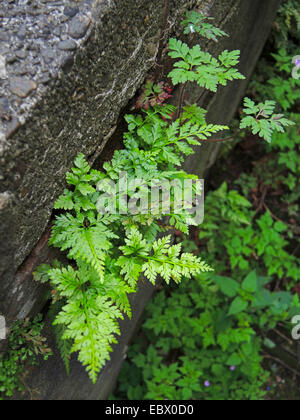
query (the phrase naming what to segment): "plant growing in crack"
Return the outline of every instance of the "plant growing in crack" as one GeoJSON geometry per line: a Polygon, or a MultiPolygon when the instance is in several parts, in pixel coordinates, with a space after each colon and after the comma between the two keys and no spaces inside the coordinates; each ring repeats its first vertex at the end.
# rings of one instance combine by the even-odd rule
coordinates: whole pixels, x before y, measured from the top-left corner
{"type": "MultiPolygon", "coordinates": [[[[226,86],[228,81],[245,79],[236,67],[239,61],[240,52],[226,50],[216,58],[204,51],[197,45],[191,48],[180,40],[171,38],[169,44],[169,55],[176,61],[170,75],[174,85],[180,85],[180,94],[178,107],[163,103],[165,83],[159,85],[149,84],[145,96],[141,100],[143,108],[142,113],[125,116],[129,131],[124,134],[124,149],[115,152],[111,161],[104,164],[102,172],[90,168],[83,154],[76,158],[74,167],[67,175],[67,181],[70,187],[55,203],[55,209],[61,211],[54,222],[50,244],[66,252],[70,261],[69,265],[41,266],[35,275],[37,280],[50,283],[53,290],[52,294],[55,306],[59,301],[59,308],[53,324],[60,327],[59,339],[64,359],[68,365],[69,353],[78,352],[79,359],[86,368],[93,382],[97,381],[97,375],[108,359],[120,330],[118,321],[126,315],[132,316],[128,295],[137,291],[138,281],[142,276],[154,284],[160,277],[168,283],[172,280],[179,283],[183,277],[188,278],[212,270],[202,259],[190,253],[181,252],[181,244],[172,245],[171,236],[164,234],[170,226],[187,234],[190,225],[196,224],[187,210],[176,211],[176,193],[173,189],[170,194],[170,205],[167,212],[160,206],[154,210],[150,207],[142,212],[130,213],[127,206],[129,200],[136,202],[151,189],[153,180],[163,183],[182,185],[189,180],[197,181],[197,177],[180,170],[184,157],[194,153],[192,146],[200,146],[204,142],[223,141],[227,139],[213,140],[212,135],[230,129],[226,126],[206,122],[206,111],[196,104],[187,106],[183,101],[185,89],[188,83],[194,82],[205,89],[216,93],[218,86],[226,86]],[[112,193],[113,184],[121,190],[120,172],[128,175],[128,185],[134,185],[127,190],[125,203],[121,195],[116,194],[117,212],[99,213],[99,200],[105,198],[105,194],[112,193]],[[165,227],[163,222],[166,215],[169,219],[169,227],[165,227]]],[[[250,100],[245,100],[245,110],[247,117],[241,122],[241,128],[249,128],[269,141],[273,130],[279,131],[291,123],[280,115],[273,115],[274,103],[256,105],[250,100]]],[[[213,40],[226,34],[222,31],[212,26],[204,15],[188,12],[184,24],[187,32],[199,34],[213,40]]],[[[193,187],[193,199],[199,196],[200,191],[193,187]]]]}

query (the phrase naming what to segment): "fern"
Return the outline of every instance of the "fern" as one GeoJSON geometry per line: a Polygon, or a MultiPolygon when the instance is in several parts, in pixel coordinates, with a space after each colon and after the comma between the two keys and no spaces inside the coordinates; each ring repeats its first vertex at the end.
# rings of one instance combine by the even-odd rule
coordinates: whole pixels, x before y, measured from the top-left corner
{"type": "Polygon", "coordinates": [[[96,219],[94,214],[89,212],[87,215],[81,213],[77,213],[76,217],[69,213],[57,217],[52,231],[52,235],[49,243],[59,248],[63,251],[69,249],[68,257],[77,260],[82,260],[94,267],[103,283],[104,279],[104,262],[106,253],[112,246],[111,239],[116,238],[116,237],[101,221],[101,217],[99,214],[96,219]]]}
{"type": "MultiPolygon", "coordinates": [[[[153,241],[160,229],[155,222],[164,216],[159,212],[155,217],[151,214],[134,216],[102,215],[97,213],[97,201],[102,195],[101,187],[114,178],[119,171],[126,170],[133,177],[142,176],[146,185],[150,185],[154,176],[158,179],[181,180],[192,178],[183,171],[162,170],[162,166],[174,162],[171,152],[180,161],[180,154],[186,151],[178,144],[198,143],[193,136],[207,136],[218,130],[219,126],[197,126],[189,130],[187,124],[180,127],[178,122],[169,126],[161,120],[161,127],[157,123],[158,112],[148,112],[145,119],[131,120],[131,132],[125,134],[125,149],[116,153],[111,163],[105,165],[106,174],[90,169],[83,155],[79,155],[71,172],[67,174],[67,182],[73,187],[73,191],[67,191],[56,201],[56,208],[69,210],[56,217],[52,230],[50,244],[68,252],[68,258],[76,263],[65,267],[57,264],[52,268],[42,265],[35,275],[36,280],[44,282],[50,281],[53,291],[54,303],[59,302],[62,306],[54,321],[54,325],[59,347],[68,372],[69,353],[78,352],[78,358],[86,368],[92,381],[96,381],[97,375],[107,360],[119,333],[118,321],[126,314],[131,317],[131,309],[128,298],[128,294],[135,292],[139,278],[144,275],[154,284],[159,276],[169,282],[172,277],[177,283],[184,277],[210,269],[201,261],[192,255],[183,254],[180,259],[171,246],[168,255],[157,255],[157,242],[152,246],[153,241]],[[151,270],[150,266],[155,265],[155,259],[160,258],[162,269],[151,270]],[[125,237],[125,245],[119,245],[120,235],[115,234],[123,229],[125,237]],[[132,142],[143,145],[143,148],[132,150],[132,142]],[[168,151],[163,139],[174,147],[168,151]],[[87,200],[84,207],[80,204],[83,196],[87,200]],[[149,159],[152,155],[157,158],[149,163],[149,159]],[[66,196],[69,203],[75,204],[66,206],[66,196]],[[144,235],[136,228],[137,223],[144,235]],[[140,165],[135,165],[139,156],[140,165]]],[[[188,213],[178,215],[170,214],[172,223],[186,230],[191,221],[188,213]]],[[[136,193],[134,189],[127,193],[133,199],[136,193]]]]}
{"type": "Polygon", "coordinates": [[[150,247],[144,239],[141,233],[135,227],[128,232],[127,236],[126,245],[120,248],[124,255],[118,263],[124,265],[124,270],[130,279],[132,268],[131,258],[135,259],[134,265],[139,267],[139,273],[144,273],[145,277],[152,283],[155,284],[157,277],[161,276],[168,284],[172,278],[178,284],[183,277],[191,278],[191,276],[203,272],[211,271],[211,268],[203,262],[197,257],[191,254],[181,254],[181,244],[171,246],[171,236],[167,236],[154,242],[150,255],[150,247]]]}
{"type": "MultiPolygon", "coordinates": [[[[69,374],[70,370],[70,356],[73,344],[72,340],[68,339],[63,339],[64,334],[67,328],[65,324],[60,325],[53,325],[53,330],[60,355],[64,363],[66,368],[67,374],[69,374]]],[[[51,322],[53,323],[57,315],[62,309],[63,305],[63,301],[58,301],[52,305],[48,313],[48,316],[51,322]]],[[[50,268],[48,266],[48,271],[50,268]]],[[[49,275],[48,278],[49,281],[49,275]]]]}
{"type": "Polygon", "coordinates": [[[208,17],[203,14],[193,11],[187,11],[186,14],[186,20],[183,21],[182,24],[185,28],[184,33],[187,34],[193,33],[197,33],[206,38],[210,40],[218,41],[218,37],[225,36],[229,35],[220,29],[215,27],[207,21],[209,20],[213,20],[213,18],[208,17]]]}
{"type": "MultiPolygon", "coordinates": [[[[144,91],[144,98],[139,101],[146,104],[138,114],[124,116],[129,128],[123,137],[124,149],[115,151],[110,162],[104,163],[102,172],[91,168],[83,154],[76,157],[74,167],[65,175],[69,186],[53,205],[59,212],[53,224],[50,244],[66,252],[70,265],[54,263],[52,267],[43,264],[35,274],[35,280],[51,284],[54,315],[53,322],[59,348],[68,372],[70,353],[78,353],[78,358],[85,367],[92,381],[96,382],[98,374],[106,362],[120,332],[119,322],[125,315],[132,317],[128,295],[137,291],[139,279],[143,276],[153,284],[161,278],[167,283],[172,280],[178,284],[184,277],[188,278],[212,270],[207,264],[194,254],[182,253],[181,244],[172,244],[170,235],[163,235],[168,230],[177,229],[187,234],[190,226],[197,224],[191,213],[192,203],[197,201],[202,193],[197,177],[179,169],[185,157],[194,153],[195,146],[200,146],[217,133],[228,130],[227,126],[206,122],[206,111],[195,104],[185,104],[183,99],[178,107],[163,103],[167,95],[164,91],[166,85],[162,82],[157,86],[148,83],[144,91]],[[168,207],[147,202],[152,187],[161,187],[165,182],[170,186],[168,207]],[[186,181],[194,181],[186,208],[177,210],[175,186],[182,187],[186,181]],[[120,174],[126,174],[126,188],[123,192],[124,182],[120,174]],[[152,106],[156,97],[159,101],[159,105],[152,106]],[[143,201],[143,207],[136,204],[143,201]]],[[[184,84],[182,88],[184,94],[185,82],[194,82],[214,93],[220,84],[225,86],[228,81],[245,78],[236,68],[241,52],[224,50],[216,59],[196,45],[192,48],[178,39],[171,39],[169,45],[171,57],[177,60],[170,75],[174,84],[184,84]]],[[[241,124],[269,140],[274,130],[280,131],[291,123],[281,115],[273,115],[274,103],[269,101],[257,105],[247,98],[245,104],[246,117],[241,124]]],[[[195,32],[214,40],[226,34],[211,25],[205,16],[189,12],[185,21],[186,33],[190,33],[193,26],[195,32]]]]}
{"type": "Polygon", "coordinates": [[[276,131],[282,133],[284,132],[284,127],[287,127],[295,125],[295,123],[285,118],[283,114],[274,114],[274,110],[277,102],[271,101],[267,101],[264,103],[260,103],[257,105],[250,98],[245,98],[244,103],[244,112],[247,116],[242,119],[240,126],[241,129],[250,128],[253,134],[257,134],[271,144],[273,132],[276,131]]]}
{"type": "Polygon", "coordinates": [[[190,49],[188,45],[179,40],[172,38],[169,42],[169,56],[174,59],[178,58],[182,59],[174,64],[174,68],[169,75],[174,85],[189,82],[197,82],[198,85],[216,93],[218,85],[227,86],[227,81],[231,81],[237,79],[246,79],[235,67],[239,61],[240,52],[237,50],[230,52],[226,50],[216,59],[210,54],[201,50],[199,44],[190,49]]]}
{"type": "Polygon", "coordinates": [[[84,264],[78,264],[78,271],[70,266],[60,269],[51,269],[48,273],[52,286],[56,291],[61,299],[65,299],[66,303],[55,319],[54,325],[60,325],[64,327],[62,338],[64,340],[72,340],[72,345],[71,352],[79,352],[79,359],[87,369],[93,382],[96,382],[97,374],[101,368],[109,358],[109,353],[112,343],[116,342],[115,334],[119,334],[119,329],[117,320],[123,318],[122,312],[114,302],[109,300],[108,296],[102,295],[103,291],[97,272],[84,264]]]}
{"type": "Polygon", "coordinates": [[[183,120],[184,121],[188,120],[190,123],[194,124],[205,125],[206,123],[206,116],[207,112],[205,109],[201,108],[195,104],[183,107],[182,121],[183,120]]]}

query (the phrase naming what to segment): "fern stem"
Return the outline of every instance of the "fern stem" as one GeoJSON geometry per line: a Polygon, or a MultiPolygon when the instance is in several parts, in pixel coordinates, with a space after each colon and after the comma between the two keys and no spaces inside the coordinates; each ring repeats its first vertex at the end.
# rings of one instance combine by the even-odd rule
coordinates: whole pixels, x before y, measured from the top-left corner
{"type": "MultiPolygon", "coordinates": [[[[227,138],[221,139],[199,139],[198,138],[199,142],[216,143],[225,142],[233,139],[243,130],[240,130],[233,135],[227,138]]],[[[176,138],[176,142],[183,140],[185,140],[187,136],[184,136],[176,138]]],[[[167,146],[175,143],[175,141],[171,141],[164,144],[162,147],[166,147],[167,146]]],[[[193,137],[198,137],[196,136],[204,133],[201,130],[199,133],[193,134],[192,138],[193,137]]],[[[159,150],[162,148],[160,147],[158,148],[153,148],[153,151],[159,150]]]]}
{"type": "Polygon", "coordinates": [[[203,97],[206,92],[206,90],[205,88],[199,97],[196,102],[197,105],[199,105],[199,103],[203,97]]]}
{"type": "MultiPolygon", "coordinates": [[[[87,231],[86,229],[85,234],[87,241],[92,253],[96,260],[98,260],[101,264],[102,266],[103,261],[99,258],[94,248],[93,243],[90,237],[90,234],[88,230],[87,231]]],[[[102,282],[104,281],[104,277],[102,272],[102,278],[100,278],[100,281],[102,282]]],[[[100,273],[99,274],[100,276],[100,273]]]]}
{"type": "Polygon", "coordinates": [[[187,84],[187,82],[180,86],[179,98],[178,103],[178,107],[174,115],[174,119],[175,121],[180,117],[182,113],[182,109],[184,100],[184,95],[187,84]]]}
{"type": "Polygon", "coordinates": [[[242,130],[237,131],[234,135],[233,135],[229,137],[222,139],[211,139],[199,140],[200,142],[215,143],[219,143],[228,141],[232,140],[239,135],[242,130]]]}
{"type": "Polygon", "coordinates": [[[179,267],[194,269],[195,267],[195,265],[183,264],[179,262],[175,262],[171,260],[166,261],[164,260],[160,260],[151,256],[144,256],[140,255],[138,256],[148,261],[151,260],[157,262],[161,264],[166,263],[171,264],[175,266],[181,266],[179,267]]]}

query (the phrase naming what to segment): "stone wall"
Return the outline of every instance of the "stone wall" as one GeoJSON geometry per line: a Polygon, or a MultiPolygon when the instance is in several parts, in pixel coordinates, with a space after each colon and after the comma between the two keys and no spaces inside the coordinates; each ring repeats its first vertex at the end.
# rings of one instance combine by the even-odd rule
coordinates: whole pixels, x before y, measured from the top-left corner
{"type": "MultiPolygon", "coordinates": [[[[0,268],[1,288],[1,310],[10,318],[23,316],[35,303],[35,293],[31,293],[30,286],[16,280],[15,273],[40,239],[50,219],[54,201],[65,186],[65,173],[69,170],[76,155],[80,152],[86,153],[91,163],[99,153],[102,143],[107,141],[112,129],[117,123],[120,111],[134,94],[152,66],[160,33],[163,6],[161,0],[143,1],[130,0],[114,1],[99,0],[74,2],[39,0],[29,1],[1,1],[2,17],[1,57],[6,61],[0,90],[1,102],[0,152],[1,156],[0,218],[1,222],[1,256],[0,268]]],[[[169,21],[172,26],[181,8],[188,3],[184,0],[173,0],[169,21]]]]}
{"type": "MultiPolygon", "coordinates": [[[[80,152],[85,153],[92,164],[100,154],[104,146],[112,141],[112,136],[119,123],[121,111],[135,94],[154,65],[161,31],[164,0],[83,0],[79,1],[19,0],[2,0],[0,7],[0,252],[0,312],[10,321],[35,313],[43,307],[44,288],[32,282],[32,271],[38,264],[52,258],[53,252],[47,246],[53,203],[65,186],[65,174],[71,167],[75,156],[80,152]]],[[[170,14],[168,20],[168,33],[173,34],[179,31],[178,21],[184,8],[192,7],[207,11],[216,18],[216,24],[230,34],[230,38],[224,38],[219,44],[207,43],[206,47],[217,53],[224,49],[241,49],[240,70],[249,78],[266,40],[280,0],[193,0],[170,0],[170,14]]],[[[74,359],[71,365],[71,374],[68,378],[57,355],[32,373],[28,381],[30,387],[39,391],[38,399],[101,399],[106,397],[114,385],[128,343],[147,300],[153,291],[151,287],[142,284],[140,291],[134,298],[134,320],[122,322],[122,336],[110,362],[103,371],[96,386],[91,385],[83,369],[74,359]]],[[[246,82],[233,82],[214,96],[208,95],[203,99],[209,110],[209,118],[212,122],[228,123],[234,114],[247,84],[246,82]]],[[[202,175],[216,158],[217,148],[210,145],[201,148],[196,155],[186,161],[186,169],[202,175]]],[[[190,102],[199,96],[200,91],[193,87],[188,94],[190,102]]]]}

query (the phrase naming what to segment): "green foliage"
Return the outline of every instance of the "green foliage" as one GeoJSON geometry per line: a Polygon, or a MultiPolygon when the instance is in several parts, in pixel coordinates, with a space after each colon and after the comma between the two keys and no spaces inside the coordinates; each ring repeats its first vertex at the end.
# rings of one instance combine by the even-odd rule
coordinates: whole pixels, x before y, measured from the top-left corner
{"type": "Polygon", "coordinates": [[[205,109],[201,108],[195,104],[187,106],[186,105],[183,109],[182,120],[184,121],[189,120],[190,122],[191,123],[195,125],[196,124],[205,125],[206,123],[206,116],[207,112],[205,109]]]}
{"type": "MultiPolygon", "coordinates": [[[[300,36],[296,29],[297,25],[294,19],[298,13],[288,11],[299,11],[298,3],[293,0],[283,2],[277,21],[279,29],[275,26],[274,30],[276,50],[272,55],[268,55],[258,67],[249,88],[250,92],[260,101],[266,95],[278,103],[288,114],[288,118],[295,122],[294,126],[288,127],[286,133],[274,133],[272,145],[266,145],[266,152],[272,154],[272,159],[266,159],[264,165],[257,165],[254,175],[256,179],[264,179],[264,184],[273,194],[283,185],[283,190],[279,197],[280,209],[287,207],[285,217],[290,218],[298,225],[299,203],[300,196],[299,183],[299,146],[300,142],[299,133],[299,126],[300,122],[298,108],[300,96],[300,81],[292,78],[293,58],[300,54],[299,46],[300,36]]],[[[243,179],[245,193],[250,194],[246,187],[247,183],[243,179]]],[[[278,205],[274,212],[278,213],[278,205]]],[[[268,50],[272,47],[274,51],[274,46],[270,45],[268,50]]],[[[290,225],[288,232],[292,233],[290,225]]]]}
{"type": "MultiPolygon", "coordinates": [[[[192,124],[188,122],[181,126],[176,122],[169,125],[161,119],[161,110],[155,109],[146,111],[146,119],[126,116],[130,131],[124,137],[125,150],[115,152],[112,162],[103,165],[107,173],[91,170],[83,155],[77,157],[74,168],[67,175],[67,182],[74,188],[65,192],[55,203],[55,209],[68,210],[57,216],[53,226],[50,244],[68,252],[67,256],[77,266],[55,267],[40,266],[35,278],[43,282],[49,280],[54,292],[54,300],[63,302],[60,310],[55,318],[54,325],[62,327],[62,332],[58,331],[60,348],[68,370],[68,355],[65,351],[78,352],[79,359],[86,368],[93,382],[95,382],[99,371],[108,359],[112,343],[116,342],[115,336],[119,333],[118,320],[123,318],[123,313],[131,314],[127,295],[136,291],[138,280],[142,274],[154,284],[159,275],[168,282],[172,279],[176,282],[180,282],[183,276],[188,277],[197,273],[210,270],[209,266],[192,254],[181,253],[180,246],[170,246],[170,237],[165,237],[153,242],[153,238],[160,230],[157,223],[163,216],[159,210],[156,215],[148,214],[133,216],[126,215],[97,214],[97,203],[110,181],[114,180],[120,171],[126,171],[130,178],[141,178],[145,184],[150,186],[153,179],[182,180],[192,178],[183,171],[166,170],[162,169],[181,162],[181,154],[192,154],[188,144],[198,144],[198,138],[206,138],[224,126],[192,124]],[[67,340],[66,346],[61,342],[67,340]]],[[[174,213],[171,206],[170,223],[187,231],[191,215],[183,213],[179,215],[174,213]]],[[[138,197],[140,192],[134,186],[128,193],[131,199],[138,197]]],[[[121,199],[117,204],[120,209],[121,199]]]]}
{"type": "MultiPolygon", "coordinates": [[[[161,291],[148,308],[141,338],[131,347],[120,377],[116,398],[125,399],[196,399],[215,400],[262,399],[264,395],[262,388],[267,378],[267,374],[261,367],[262,358],[260,354],[264,341],[263,336],[280,322],[288,323],[292,316],[300,310],[299,297],[288,292],[272,292],[272,277],[259,276],[256,270],[249,272],[252,257],[248,259],[249,265],[235,270],[232,264],[231,270],[236,279],[213,274],[196,276],[189,282],[184,282],[180,287],[169,292],[161,291]],[[263,335],[257,335],[257,330],[263,331],[263,335]]],[[[206,256],[212,260],[217,272],[228,271],[228,258],[239,257],[244,252],[249,256],[250,247],[263,250],[267,239],[269,246],[275,247],[273,252],[271,248],[262,253],[264,259],[259,268],[260,272],[265,272],[264,265],[278,275],[289,259],[289,253],[281,254],[285,239],[281,238],[277,248],[275,243],[285,230],[285,225],[274,223],[269,213],[256,221],[260,231],[249,234],[248,229],[253,230],[251,203],[234,190],[228,191],[227,185],[223,184],[219,190],[209,194],[206,200],[207,212],[205,222],[201,227],[200,238],[208,241],[209,251],[206,256]],[[249,246],[249,250],[238,248],[236,237],[247,240],[245,246],[249,246]],[[274,257],[279,258],[280,264],[276,266],[274,257]],[[253,239],[253,245],[249,243],[248,235],[253,239]],[[229,254],[224,254],[224,244],[229,254]]],[[[299,279],[299,266],[294,278],[299,279]]],[[[294,258],[293,265],[298,262],[294,258]]]]}
{"type": "Polygon", "coordinates": [[[41,321],[41,316],[37,316],[34,320],[17,321],[12,326],[10,332],[8,347],[4,355],[0,355],[0,400],[11,397],[15,391],[22,391],[24,388],[22,377],[24,371],[27,366],[32,366],[37,365],[39,355],[45,360],[52,354],[50,349],[47,346],[46,340],[41,334],[44,325],[41,321]]]}
{"type": "MultiPolygon", "coordinates": [[[[129,127],[123,138],[124,148],[115,152],[111,161],[103,164],[103,171],[92,170],[82,153],[76,158],[74,168],[65,176],[69,186],[55,203],[54,207],[58,212],[52,230],[50,244],[66,253],[69,263],[66,267],[56,262],[53,267],[41,266],[35,275],[37,281],[51,282],[53,302],[53,322],[59,348],[68,371],[70,353],[77,352],[79,359],[86,368],[92,381],[96,382],[98,373],[104,365],[120,331],[118,322],[126,315],[131,316],[128,294],[136,292],[139,279],[143,276],[154,284],[161,277],[168,285],[171,280],[178,284],[184,277],[189,279],[212,270],[202,259],[189,252],[183,252],[180,244],[171,245],[171,237],[161,234],[166,230],[164,218],[168,218],[169,227],[188,233],[190,226],[195,224],[188,210],[176,211],[176,185],[183,186],[185,180],[197,180],[197,176],[188,174],[179,168],[184,161],[184,157],[194,153],[194,146],[199,146],[217,133],[228,130],[227,126],[206,122],[206,111],[196,104],[188,105],[182,102],[176,107],[163,103],[169,97],[170,90],[165,82],[156,83],[148,81],[136,106],[143,111],[124,117],[129,127]],[[160,186],[164,181],[171,185],[170,204],[167,212],[162,208],[150,208],[147,199],[154,179],[160,186]],[[122,195],[122,173],[127,175],[127,191],[122,195]],[[147,203],[145,207],[138,206],[142,201],[147,203]]],[[[183,84],[183,91],[187,82],[195,82],[201,87],[216,92],[219,85],[226,86],[228,81],[245,78],[236,68],[239,62],[240,51],[223,51],[216,59],[197,45],[191,48],[180,40],[170,38],[168,55],[177,60],[170,75],[174,85],[183,84]]],[[[281,115],[273,115],[273,102],[256,105],[246,99],[246,117],[241,124],[269,140],[273,131],[283,131],[283,127],[291,124],[281,115]],[[256,118],[252,117],[255,108],[256,118]]],[[[184,23],[186,33],[195,32],[205,37],[216,41],[218,37],[226,34],[209,23],[210,18],[194,12],[188,12],[184,23]]],[[[242,210],[231,219],[245,222],[246,217],[242,210]]],[[[197,199],[202,192],[195,187],[193,191],[193,199],[197,199]]],[[[243,305],[238,300],[232,310],[236,312],[243,305]]],[[[253,248],[263,247],[253,239],[253,248]]],[[[242,201],[232,193],[229,197],[242,201]]],[[[189,369],[185,365],[179,369],[189,369]]]]}
{"type": "Polygon", "coordinates": [[[218,37],[227,36],[229,35],[220,29],[215,27],[207,21],[215,19],[194,11],[186,11],[186,20],[183,21],[182,24],[185,28],[184,33],[186,34],[197,33],[202,36],[210,40],[218,41],[218,37]]]}
{"type": "MultiPolygon", "coordinates": [[[[240,179],[236,181],[236,185],[243,190],[243,194],[248,197],[262,184],[269,196],[277,195],[275,207],[270,198],[268,205],[274,214],[267,210],[254,225],[253,232],[248,228],[244,235],[248,235],[251,246],[255,249],[254,256],[269,274],[277,277],[288,282],[288,287],[291,288],[299,279],[299,259],[293,252],[299,242],[296,230],[290,221],[295,225],[299,225],[299,175],[300,171],[299,150],[299,125],[300,121],[297,109],[300,97],[300,81],[292,78],[293,57],[299,54],[299,41],[296,45],[294,40],[300,40],[299,33],[294,32],[296,22],[287,24],[285,11],[297,9],[296,2],[291,0],[283,2],[277,21],[283,23],[286,31],[284,37],[279,38],[276,27],[273,32],[276,36],[276,45],[280,45],[275,54],[269,55],[270,45],[267,49],[268,55],[258,67],[248,90],[261,102],[266,95],[272,99],[271,104],[276,101],[287,112],[287,119],[292,120],[294,125],[288,124],[286,132],[277,131],[273,135],[271,144],[265,144],[265,158],[257,164],[251,174],[244,174],[240,179]],[[292,41],[284,42],[284,48],[279,39],[292,41]],[[278,222],[281,218],[284,222],[278,222]]],[[[256,105],[251,101],[249,109],[256,113],[256,105]]]]}
{"type": "MultiPolygon", "coordinates": [[[[295,247],[299,241],[293,233],[292,227],[280,221],[268,210],[264,213],[263,198],[257,210],[249,200],[262,187],[277,194],[283,186],[289,189],[289,194],[284,194],[282,200],[290,215],[296,218],[299,207],[299,180],[299,136],[298,127],[282,115],[274,113],[276,102],[285,110],[291,109],[299,99],[298,82],[291,78],[292,57],[298,54],[292,48],[294,42],[285,42],[286,46],[272,57],[277,61],[266,67],[264,62],[263,75],[251,82],[250,92],[260,103],[245,98],[245,116],[241,123],[241,129],[250,128],[253,134],[258,134],[267,141],[264,145],[267,155],[256,163],[253,173],[245,172],[235,183],[235,189],[229,188],[226,183],[206,196],[206,214],[204,224],[199,227],[200,244],[186,239],[183,246],[191,252],[200,252],[220,275],[208,273],[200,275],[182,283],[178,288],[159,292],[154,301],[149,304],[143,329],[135,343],[130,347],[120,378],[115,398],[126,399],[216,400],[263,399],[265,394],[263,387],[268,376],[262,367],[261,346],[276,346],[264,336],[279,323],[286,325],[294,314],[299,313],[300,307],[299,297],[284,290],[286,285],[290,289],[300,278],[299,260],[291,251],[291,239],[295,247]],[[273,100],[263,102],[266,96],[273,100]]],[[[192,51],[184,44],[176,40],[171,40],[171,57],[182,59],[171,74],[174,82],[196,81],[197,60],[210,63],[211,58],[196,47],[192,51]]],[[[291,30],[295,41],[295,19],[299,15],[298,1],[291,0],[283,2],[278,20],[286,41],[291,30]]],[[[193,12],[188,14],[184,24],[186,34],[200,33],[205,17],[193,12]]],[[[183,108],[182,122],[189,118],[195,123],[205,118],[205,111],[195,105],[183,108]]],[[[235,66],[233,54],[225,52],[220,63],[235,66]]],[[[298,122],[300,117],[294,112],[289,115],[291,120],[298,122]]],[[[280,38],[276,33],[276,44],[280,38]]]]}
{"type": "Polygon", "coordinates": [[[280,15],[285,14],[285,19],[286,27],[290,30],[292,29],[293,23],[296,23],[296,27],[297,31],[300,31],[300,18],[299,5],[297,1],[293,0],[289,0],[289,1],[283,3],[280,10],[280,15]]]}
{"type": "Polygon", "coordinates": [[[250,320],[264,330],[264,334],[269,330],[274,328],[279,321],[288,322],[295,312],[299,311],[300,307],[299,297],[288,292],[272,292],[267,287],[271,281],[271,277],[258,277],[256,271],[252,271],[246,277],[241,284],[233,279],[220,276],[213,276],[212,279],[218,286],[223,294],[230,298],[234,298],[229,308],[228,316],[236,315],[246,312],[250,320]]]}
{"type": "Polygon", "coordinates": [[[189,82],[197,82],[198,85],[216,93],[218,85],[226,86],[228,81],[232,81],[236,79],[245,79],[245,77],[234,68],[239,61],[240,51],[236,50],[230,52],[226,50],[216,59],[210,53],[202,51],[199,45],[189,48],[188,45],[179,40],[172,38],[169,42],[169,56],[174,59],[178,58],[182,59],[174,64],[175,69],[172,70],[169,75],[174,85],[189,82]]]}
{"type": "Polygon", "coordinates": [[[300,79],[296,79],[292,77],[292,72],[294,67],[293,60],[295,56],[300,55],[300,50],[298,46],[289,52],[286,48],[281,48],[276,54],[272,54],[273,59],[268,62],[264,62],[264,65],[258,66],[256,77],[250,82],[250,90],[255,93],[255,96],[259,98],[268,97],[279,103],[284,111],[287,111],[299,101],[300,97],[300,79]]]}
{"type": "MultiPolygon", "coordinates": [[[[62,359],[66,367],[67,375],[70,371],[70,356],[72,349],[73,341],[70,339],[63,338],[65,333],[67,329],[67,326],[63,324],[54,324],[53,327],[53,331],[55,336],[58,349],[60,353],[62,359]]],[[[53,323],[58,313],[62,310],[63,304],[60,300],[52,305],[48,313],[48,316],[52,323],[53,323]]]]}
{"type": "Polygon", "coordinates": [[[207,250],[204,254],[209,262],[218,261],[218,268],[214,265],[218,272],[225,270],[229,258],[232,271],[237,275],[244,274],[258,266],[269,276],[275,275],[280,279],[289,278],[297,282],[300,276],[300,266],[297,258],[289,253],[286,248],[289,244],[286,238],[287,226],[280,222],[274,221],[270,213],[265,213],[253,223],[254,212],[251,204],[247,199],[234,190],[229,191],[226,182],[219,189],[209,194],[206,199],[206,215],[205,222],[201,227],[199,237],[205,244],[207,250]],[[218,233],[222,231],[222,237],[218,233]]]}
{"type": "Polygon", "coordinates": [[[290,294],[273,293],[266,289],[269,279],[259,277],[253,271],[241,283],[232,279],[215,275],[197,276],[191,282],[184,281],[178,288],[167,292],[163,291],[159,292],[153,302],[148,305],[146,317],[140,337],[129,350],[127,361],[123,365],[115,398],[125,399],[184,400],[251,400],[262,399],[265,392],[262,388],[268,376],[261,366],[262,359],[260,355],[263,339],[257,335],[257,329],[263,327],[265,331],[273,328],[279,320],[286,320],[294,305],[300,307],[299,299],[294,302],[290,294]]]}
{"type": "Polygon", "coordinates": [[[276,131],[282,133],[284,132],[284,127],[288,127],[296,124],[295,123],[285,118],[283,114],[274,114],[274,111],[276,104],[274,101],[266,101],[265,103],[261,103],[257,105],[253,101],[248,98],[245,98],[244,103],[244,113],[247,114],[247,117],[243,118],[240,125],[241,129],[247,128],[251,128],[253,134],[259,134],[260,137],[264,138],[267,142],[271,143],[272,139],[273,132],[276,131]]]}
{"type": "Polygon", "coordinates": [[[293,48],[295,40],[299,37],[300,29],[300,17],[299,4],[298,0],[284,0],[281,5],[279,11],[273,30],[272,37],[275,41],[275,45],[279,48],[283,46],[290,48],[293,48]]]}
{"type": "Polygon", "coordinates": [[[69,213],[57,217],[55,224],[52,230],[52,235],[50,240],[50,244],[64,251],[69,250],[68,256],[70,259],[81,260],[92,266],[97,272],[102,284],[104,281],[104,269],[106,253],[112,246],[111,239],[117,237],[109,230],[105,224],[110,221],[108,218],[103,219],[99,214],[96,218],[94,213],[90,211],[86,214],[81,213],[77,213],[76,217],[69,213]]]}
{"type": "Polygon", "coordinates": [[[170,94],[171,90],[168,85],[163,82],[156,84],[150,79],[146,83],[142,93],[138,99],[136,105],[136,109],[149,109],[150,105],[152,107],[159,105],[161,105],[172,96],[170,94]]]}

